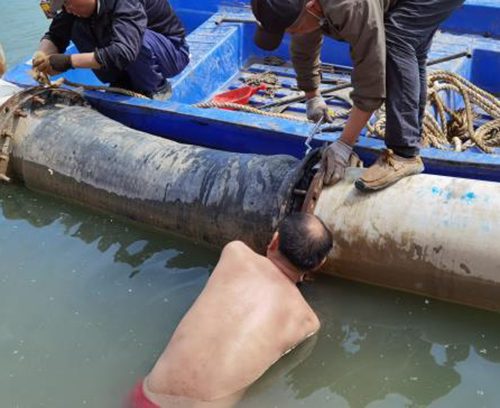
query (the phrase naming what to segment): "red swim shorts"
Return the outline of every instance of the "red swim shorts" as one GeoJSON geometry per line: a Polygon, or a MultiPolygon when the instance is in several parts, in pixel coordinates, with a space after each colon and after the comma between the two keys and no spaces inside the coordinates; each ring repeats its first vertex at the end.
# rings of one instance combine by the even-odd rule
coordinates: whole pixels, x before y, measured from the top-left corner
{"type": "Polygon", "coordinates": [[[150,401],[144,392],[143,385],[144,380],[140,380],[134,388],[130,397],[130,404],[131,408],[160,408],[159,406],[150,401]]]}

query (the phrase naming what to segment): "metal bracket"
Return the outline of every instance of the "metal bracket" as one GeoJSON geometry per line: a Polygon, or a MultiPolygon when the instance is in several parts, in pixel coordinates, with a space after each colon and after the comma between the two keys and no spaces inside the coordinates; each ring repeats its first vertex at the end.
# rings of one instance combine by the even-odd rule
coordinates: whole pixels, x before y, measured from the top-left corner
{"type": "Polygon", "coordinates": [[[315,175],[310,185],[305,197],[301,211],[302,212],[310,214],[313,214],[318,200],[320,196],[323,189],[323,183],[325,172],[325,167],[323,162],[320,162],[320,166],[315,175]]]}
{"type": "Polygon", "coordinates": [[[18,136],[17,133],[19,128],[24,128],[19,126],[22,121],[30,121],[30,115],[41,109],[49,109],[58,103],[62,103],[68,106],[75,105],[85,105],[85,101],[81,95],[73,91],[61,88],[47,87],[35,87],[20,92],[14,95],[0,106],[0,181],[10,182],[12,179],[8,176],[11,154],[15,144],[14,138],[18,136]]]}

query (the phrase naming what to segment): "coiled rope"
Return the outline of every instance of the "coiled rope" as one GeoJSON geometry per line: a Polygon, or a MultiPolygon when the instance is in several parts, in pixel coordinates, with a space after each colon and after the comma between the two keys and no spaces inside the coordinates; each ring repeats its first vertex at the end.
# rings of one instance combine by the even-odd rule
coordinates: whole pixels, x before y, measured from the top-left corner
{"type": "MultiPolygon", "coordinates": [[[[478,87],[459,75],[448,71],[437,70],[429,73],[428,78],[427,105],[424,114],[422,134],[423,145],[446,150],[464,151],[471,147],[477,146],[486,153],[493,153],[493,147],[500,147],[500,101],[493,95],[478,87]],[[451,100],[453,93],[461,96],[464,108],[453,110],[445,103],[442,93],[446,93],[446,100],[451,100]],[[474,126],[480,113],[488,115],[492,120],[480,126],[474,126]]],[[[308,121],[302,117],[264,111],[250,106],[231,103],[224,103],[204,102],[194,106],[201,108],[208,108],[231,109],[271,117],[297,121],[308,121]]],[[[382,107],[375,114],[375,120],[367,125],[369,134],[379,138],[385,138],[386,118],[386,110],[382,107]]],[[[334,118],[344,118],[349,111],[329,111],[334,118]]]]}
{"type": "MultiPolygon", "coordinates": [[[[436,70],[428,74],[427,104],[424,114],[422,134],[423,145],[446,150],[464,151],[471,147],[476,146],[486,153],[493,153],[493,147],[500,147],[500,101],[493,95],[478,87],[459,75],[448,71],[436,70]],[[443,91],[450,101],[453,93],[462,97],[464,107],[453,111],[445,102],[442,96],[443,91]],[[474,126],[480,112],[489,116],[492,120],[480,126],[474,126]]],[[[307,122],[307,118],[279,113],[264,111],[250,106],[233,103],[206,102],[193,105],[199,108],[207,108],[230,109],[268,117],[303,122],[307,122]]],[[[75,83],[62,78],[52,83],[47,75],[37,72],[32,75],[38,82],[46,86],[57,86],[66,85],[71,87],[117,93],[142,99],[150,99],[144,95],[124,89],[104,86],[94,86],[75,83]]],[[[385,108],[381,108],[375,114],[375,120],[367,125],[368,132],[374,136],[380,138],[385,138],[386,118],[385,108]]],[[[329,111],[333,119],[344,118],[349,111],[329,111]]]]}
{"type": "MultiPolygon", "coordinates": [[[[429,73],[428,78],[427,104],[424,115],[423,124],[423,144],[429,146],[446,150],[464,151],[471,147],[476,146],[486,153],[493,153],[493,147],[500,147],[500,101],[493,95],[483,90],[459,75],[448,71],[438,70],[429,73]],[[445,102],[442,96],[443,91],[449,101],[454,94],[461,96],[464,107],[453,111],[445,102]],[[474,126],[480,112],[487,115],[493,120],[481,126],[474,126]]],[[[376,114],[376,118],[374,122],[368,125],[368,132],[382,139],[385,135],[386,115],[384,109],[380,109],[376,114]]]]}

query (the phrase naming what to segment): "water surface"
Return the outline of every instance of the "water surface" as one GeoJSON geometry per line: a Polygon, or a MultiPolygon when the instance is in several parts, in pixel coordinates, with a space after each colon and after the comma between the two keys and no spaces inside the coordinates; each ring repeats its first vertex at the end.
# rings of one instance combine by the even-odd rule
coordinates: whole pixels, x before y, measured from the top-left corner
{"type": "MultiPolygon", "coordinates": [[[[150,229],[146,229],[107,214],[94,212],[15,186],[0,188],[0,368],[0,395],[2,407],[85,407],[118,408],[137,379],[145,375],[155,362],[182,316],[200,292],[218,258],[218,250],[150,229]]],[[[322,328],[315,344],[308,350],[298,350],[283,360],[248,392],[242,407],[498,407],[500,402],[498,387],[500,376],[500,315],[324,277],[304,287],[304,293],[320,317],[322,328]]]]}

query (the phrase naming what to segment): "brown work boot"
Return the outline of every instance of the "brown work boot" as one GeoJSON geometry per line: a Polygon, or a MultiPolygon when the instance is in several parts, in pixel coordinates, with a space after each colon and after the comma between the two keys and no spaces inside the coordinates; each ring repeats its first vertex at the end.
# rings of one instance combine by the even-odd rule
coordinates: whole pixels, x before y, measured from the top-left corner
{"type": "Polygon", "coordinates": [[[363,174],[355,183],[356,188],[363,192],[371,192],[383,189],[395,183],[404,177],[421,173],[424,171],[424,165],[420,157],[406,158],[398,156],[390,149],[386,149],[372,166],[367,169],[363,174]]]}

